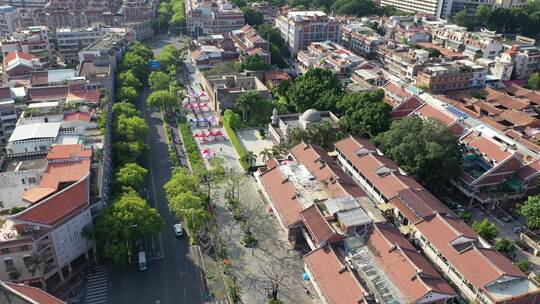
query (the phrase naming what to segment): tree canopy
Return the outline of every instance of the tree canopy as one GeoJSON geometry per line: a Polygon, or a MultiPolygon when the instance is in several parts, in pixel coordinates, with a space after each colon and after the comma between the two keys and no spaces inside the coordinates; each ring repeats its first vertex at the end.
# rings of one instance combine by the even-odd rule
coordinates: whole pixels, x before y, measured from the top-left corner
{"type": "Polygon", "coordinates": [[[135,75],[132,70],[127,70],[127,71],[120,73],[118,77],[118,85],[121,87],[132,87],[137,89],[142,87],[142,85],[138,78],[135,75]]]}
{"type": "Polygon", "coordinates": [[[449,183],[457,174],[459,168],[460,158],[457,139],[450,131],[447,127],[438,121],[432,120],[423,120],[420,118],[411,116],[399,120],[393,121],[388,131],[379,134],[373,138],[374,143],[387,155],[396,162],[407,172],[413,176],[429,190],[436,192],[449,183]]]}
{"type": "Polygon", "coordinates": [[[103,212],[98,219],[95,228],[95,234],[99,244],[103,246],[102,254],[108,259],[117,264],[123,264],[127,262],[128,253],[133,255],[134,251],[130,243],[139,238],[159,232],[163,227],[164,221],[156,210],[150,207],[143,198],[137,195],[135,191],[128,191],[120,196],[107,208],[103,212]]]}
{"type": "Polygon", "coordinates": [[[258,55],[249,55],[244,58],[244,59],[240,61],[235,64],[235,68],[239,71],[250,70],[255,71],[264,70],[268,70],[270,67],[268,63],[261,57],[258,55]]]}
{"type": "Polygon", "coordinates": [[[294,146],[302,141],[308,144],[315,144],[320,146],[328,150],[332,149],[334,143],[339,140],[345,137],[345,133],[340,130],[338,126],[335,126],[331,123],[327,121],[323,121],[323,122],[315,124],[309,124],[305,130],[298,127],[291,130],[291,146],[294,146]]]}
{"type": "Polygon", "coordinates": [[[520,205],[520,210],[519,208],[521,214],[526,217],[527,221],[527,225],[532,229],[536,229],[540,228],[540,196],[535,195],[528,197],[527,201],[520,205]]]}
{"type": "Polygon", "coordinates": [[[135,163],[127,163],[118,170],[115,175],[115,182],[118,188],[122,189],[126,187],[131,188],[136,191],[142,188],[144,182],[144,178],[148,172],[148,170],[142,167],[135,163]]]}
{"type": "Polygon", "coordinates": [[[340,80],[330,70],[319,68],[312,68],[304,74],[296,79],[296,80],[287,92],[286,96],[290,103],[295,107],[297,112],[303,112],[311,108],[321,111],[328,110],[336,112],[338,102],[341,98],[343,94],[343,90],[340,80]]]}
{"type": "Polygon", "coordinates": [[[144,58],[139,55],[132,53],[128,51],[124,56],[120,64],[120,71],[126,71],[131,70],[133,73],[141,83],[146,83],[149,72],[148,62],[144,58]]]}
{"type": "Polygon", "coordinates": [[[117,92],[116,97],[117,100],[121,102],[128,102],[135,103],[139,95],[134,87],[120,87],[117,92]]]}
{"type": "Polygon", "coordinates": [[[182,50],[177,48],[172,45],[167,45],[162,49],[161,53],[156,56],[156,60],[160,61],[162,68],[162,69],[167,71],[173,68],[175,68],[178,63],[183,60],[183,52],[182,50]]]}
{"type": "Polygon", "coordinates": [[[242,120],[240,116],[240,115],[229,109],[226,109],[224,113],[224,118],[232,129],[238,129],[242,124],[242,120]]]}
{"type": "Polygon", "coordinates": [[[153,107],[162,107],[162,106],[167,108],[176,106],[177,104],[177,99],[175,94],[170,92],[167,90],[160,90],[152,93],[148,96],[147,101],[147,105],[153,107]]]}
{"type": "Polygon", "coordinates": [[[113,133],[115,141],[119,141],[132,142],[139,141],[144,142],[148,133],[148,125],[145,120],[141,117],[137,116],[129,117],[123,115],[119,115],[115,128],[113,129],[113,133]]]}
{"type": "Polygon", "coordinates": [[[150,47],[138,41],[136,41],[130,46],[129,51],[129,53],[132,53],[138,55],[143,58],[147,62],[151,60],[154,56],[153,52],[150,47]]]}
{"type": "Polygon", "coordinates": [[[495,224],[490,222],[488,219],[485,219],[480,222],[473,222],[472,227],[475,232],[476,232],[483,238],[487,241],[491,243],[494,241],[497,236],[499,232],[495,224]]]}
{"type": "Polygon", "coordinates": [[[527,88],[534,90],[539,90],[540,88],[540,75],[537,71],[536,73],[531,74],[528,80],[527,84],[527,88]]]}
{"type": "Polygon", "coordinates": [[[342,113],[341,122],[346,129],[352,134],[356,136],[367,137],[373,137],[389,129],[391,122],[391,117],[390,115],[391,107],[383,101],[384,93],[381,89],[374,92],[361,92],[345,95],[339,103],[340,112],[342,113]]]}
{"type": "Polygon", "coordinates": [[[259,123],[264,121],[269,120],[271,109],[271,103],[267,100],[257,91],[250,90],[241,94],[236,101],[236,107],[241,111],[244,122],[251,121],[249,122],[259,123]]]}
{"type": "Polygon", "coordinates": [[[163,72],[159,71],[155,71],[150,73],[148,80],[150,87],[152,91],[165,90],[166,90],[170,87],[169,86],[173,80],[169,75],[163,72]]]}
{"type": "Polygon", "coordinates": [[[264,16],[262,12],[259,12],[249,8],[244,8],[243,11],[246,24],[248,24],[252,26],[255,26],[263,24],[264,20],[264,16]]]}

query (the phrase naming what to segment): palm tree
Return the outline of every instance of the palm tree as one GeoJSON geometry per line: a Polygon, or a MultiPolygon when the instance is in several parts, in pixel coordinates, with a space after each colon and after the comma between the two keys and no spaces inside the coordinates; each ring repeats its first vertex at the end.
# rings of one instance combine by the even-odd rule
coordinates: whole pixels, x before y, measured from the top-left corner
{"type": "Polygon", "coordinates": [[[273,156],[277,156],[284,155],[286,153],[287,149],[284,144],[280,143],[281,144],[274,145],[272,148],[272,154],[273,156]]]}
{"type": "Polygon", "coordinates": [[[246,154],[242,156],[242,161],[243,161],[251,166],[255,163],[256,163],[257,158],[255,154],[251,151],[247,151],[247,153],[246,154]]]}
{"type": "Polygon", "coordinates": [[[267,148],[263,150],[258,154],[262,156],[262,160],[264,164],[265,163],[273,156],[272,150],[267,148]]]}
{"type": "Polygon", "coordinates": [[[244,122],[247,120],[247,113],[249,109],[250,105],[250,99],[245,97],[244,95],[240,95],[236,102],[236,106],[241,110],[242,114],[242,118],[244,122]]]}

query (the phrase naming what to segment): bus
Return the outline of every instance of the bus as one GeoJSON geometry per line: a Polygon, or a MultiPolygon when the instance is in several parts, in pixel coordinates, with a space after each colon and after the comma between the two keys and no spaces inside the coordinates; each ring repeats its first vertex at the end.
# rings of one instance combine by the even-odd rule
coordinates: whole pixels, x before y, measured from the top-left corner
{"type": "Polygon", "coordinates": [[[138,254],[139,268],[140,271],[143,271],[147,269],[146,258],[146,256],[144,251],[140,251],[138,254]]]}

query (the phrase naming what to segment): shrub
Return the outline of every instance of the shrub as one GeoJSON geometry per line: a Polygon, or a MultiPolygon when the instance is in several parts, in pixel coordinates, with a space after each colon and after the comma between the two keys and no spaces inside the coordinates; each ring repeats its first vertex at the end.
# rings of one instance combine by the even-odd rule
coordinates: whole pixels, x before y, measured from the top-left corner
{"type": "Polygon", "coordinates": [[[191,129],[187,122],[179,120],[179,128],[182,135],[183,139],[184,146],[187,154],[188,159],[191,165],[192,172],[198,172],[202,171],[206,169],[200,154],[198,150],[197,145],[191,134],[191,129]]]}
{"type": "Polygon", "coordinates": [[[521,260],[517,262],[516,265],[521,271],[526,273],[530,270],[531,264],[532,263],[526,260],[521,260]]]}
{"type": "Polygon", "coordinates": [[[235,133],[228,123],[227,120],[222,117],[223,124],[226,131],[236,151],[239,156],[240,163],[241,165],[246,171],[250,169],[250,164],[248,164],[245,160],[245,156],[247,153],[246,149],[242,146],[240,142],[235,133]]]}

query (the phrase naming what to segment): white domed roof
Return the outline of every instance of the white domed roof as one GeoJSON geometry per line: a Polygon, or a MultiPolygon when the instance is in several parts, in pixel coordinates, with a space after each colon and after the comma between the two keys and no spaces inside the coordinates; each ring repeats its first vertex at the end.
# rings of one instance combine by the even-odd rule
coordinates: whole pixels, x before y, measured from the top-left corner
{"type": "Polygon", "coordinates": [[[321,121],[321,117],[320,113],[316,110],[312,109],[307,109],[302,115],[302,120],[306,121],[307,122],[317,122],[321,121]]]}

